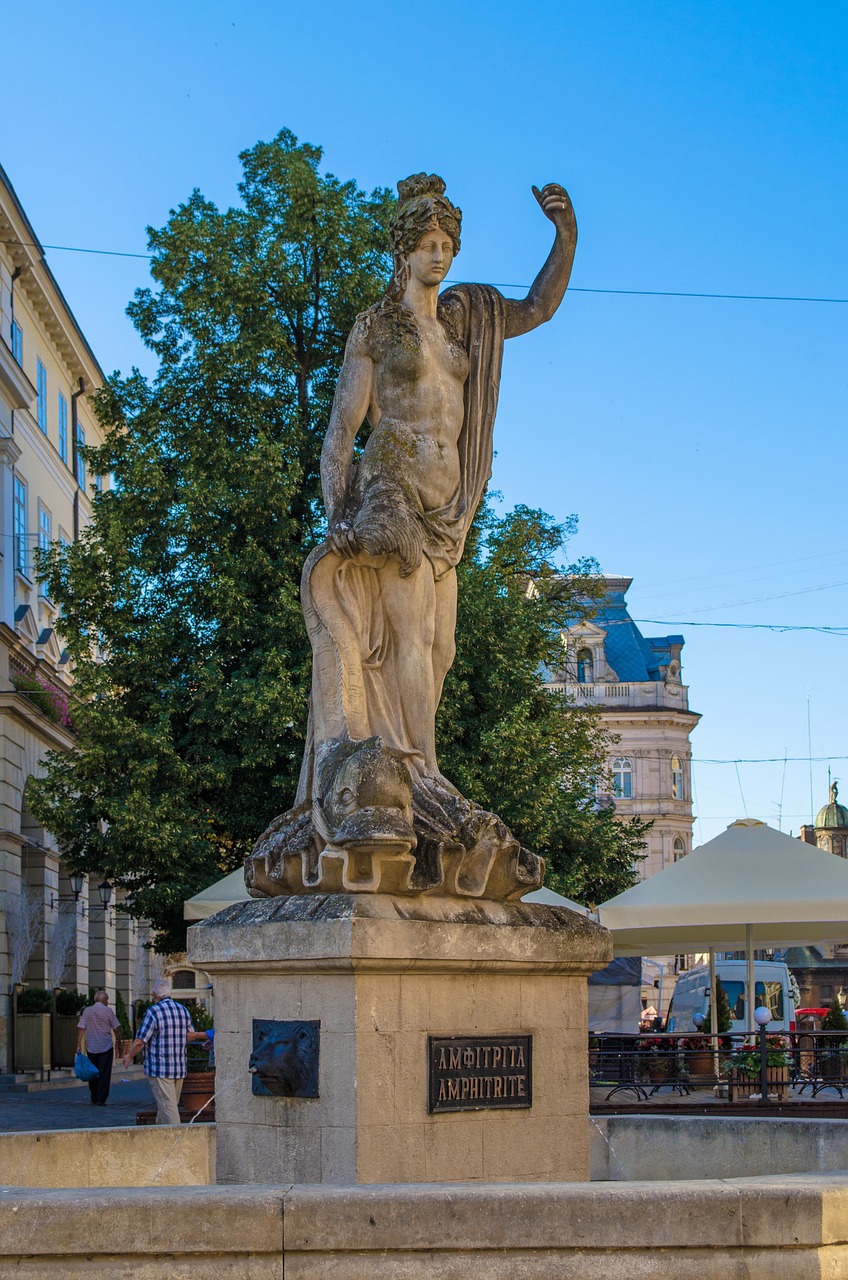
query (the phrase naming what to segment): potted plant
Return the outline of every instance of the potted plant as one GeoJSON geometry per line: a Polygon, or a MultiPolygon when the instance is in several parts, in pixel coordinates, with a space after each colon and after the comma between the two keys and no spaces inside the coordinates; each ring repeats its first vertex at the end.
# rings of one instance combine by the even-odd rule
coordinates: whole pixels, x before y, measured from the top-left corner
{"type": "Polygon", "coordinates": [[[122,1056],[129,1052],[133,1039],[133,1035],[126,1004],[120,991],[116,990],[115,1006],[114,1011],[120,1025],[121,1040],[120,1045],[120,1052],[122,1056]]]}
{"type": "MultiPolygon", "coordinates": [[[[210,1104],[215,1092],[215,1074],[214,1065],[210,1063],[211,1052],[198,1043],[190,1043],[187,1048],[187,1071],[180,1099],[180,1107],[194,1115],[202,1111],[205,1118],[211,1119],[210,1104]]],[[[205,1007],[196,1001],[184,1002],[190,1013],[195,1029],[199,1031],[210,1031],[213,1027],[213,1019],[205,1007]]]]}
{"type": "Polygon", "coordinates": [[[14,1068],[17,1072],[50,1070],[52,1064],[51,1035],[51,1014],[53,1010],[54,996],[51,989],[29,987],[22,987],[15,992],[14,1019],[14,1068]]]}
{"type": "MultiPolygon", "coordinates": [[[[680,1043],[680,1047],[683,1051],[687,1071],[691,1076],[714,1077],[716,1072],[713,1048],[712,1008],[708,1008],[706,1016],[701,1019],[698,1034],[685,1037],[680,1043]]],[[[716,979],[716,1032],[718,1037],[725,1037],[732,1027],[732,1015],[728,999],[720,978],[716,979]]],[[[723,1038],[720,1042],[722,1049],[730,1046],[723,1038]]]]}
{"type": "Polygon", "coordinates": [[[674,1056],[672,1052],[674,1042],[655,1036],[640,1038],[635,1044],[640,1054],[640,1063],[644,1072],[652,1083],[657,1084],[667,1081],[672,1072],[672,1068],[674,1056]]]}
{"type": "MultiPolygon", "coordinates": [[[[731,1103],[761,1092],[761,1058],[759,1045],[745,1045],[734,1051],[724,1060],[723,1067],[729,1074],[729,1099],[731,1103]]],[[[766,1036],[767,1087],[770,1097],[774,1092],[779,1102],[786,1099],[788,1088],[788,1072],[790,1063],[785,1036],[773,1034],[766,1036]]]]}
{"type": "Polygon", "coordinates": [[[817,1055],[816,1075],[823,1080],[837,1082],[845,1079],[845,1045],[848,1038],[848,1020],[842,1008],[838,995],[834,997],[821,1023],[821,1031],[831,1033],[819,1039],[820,1049],[817,1055]]]}
{"type": "Polygon", "coordinates": [[[683,1037],[678,1044],[684,1056],[684,1062],[687,1074],[691,1077],[712,1077],[714,1073],[714,1064],[710,1036],[703,1034],[683,1037]]]}
{"type": "Polygon", "coordinates": [[[73,1067],[76,1050],[77,1038],[77,1025],[80,1014],[89,1002],[87,995],[83,992],[58,989],[55,993],[55,1008],[52,1031],[52,1050],[53,1066],[60,1068],[73,1067]]]}

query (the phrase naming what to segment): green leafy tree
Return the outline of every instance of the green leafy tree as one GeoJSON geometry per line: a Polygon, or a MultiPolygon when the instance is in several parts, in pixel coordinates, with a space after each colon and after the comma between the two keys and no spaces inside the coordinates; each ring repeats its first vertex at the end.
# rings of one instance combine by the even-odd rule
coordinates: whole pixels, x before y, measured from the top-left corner
{"type": "MultiPolygon", "coordinates": [[[[720,978],[716,978],[716,1001],[717,1021],[716,1030],[717,1034],[727,1034],[732,1028],[732,1013],[727,995],[720,978]]],[[[712,1033],[712,1010],[710,1007],[700,1029],[703,1034],[712,1033]]]]}
{"type": "MultiPolygon", "coordinates": [[[[822,1021],[821,1030],[831,1032],[843,1032],[848,1033],[848,1020],[837,995],[834,997],[822,1021]]],[[[834,1037],[828,1041],[829,1045],[834,1046],[843,1044],[845,1039],[848,1039],[848,1034],[842,1038],[834,1037]]]]}
{"type": "Polygon", "coordinates": [[[196,190],[161,230],[148,231],[155,287],[139,291],[128,311],[160,366],[152,383],[138,373],[110,379],[96,401],[106,443],[85,453],[94,472],[114,476],[114,484],[96,500],[93,523],[70,551],[53,550],[42,564],[75,666],[77,747],[52,757],[32,801],[74,865],[130,887],[133,912],[153,921],[161,950],[179,948],[183,941],[182,901],[240,862],[264,823],[291,803],[303,748],[311,657],[299,605],[300,567],[321,530],[319,457],[347,333],[358,313],[380,297],[390,266],[385,228],[394,202],[386,190],[368,194],[319,171],[321,151],[285,133],[242,154],[241,207],[220,210],[196,190]]]}
{"type": "Polygon", "coordinates": [[[129,1014],[126,1003],[120,990],[116,990],[115,1005],[115,1014],[120,1025],[121,1038],[128,1040],[132,1040],[132,1029],[130,1023],[129,1014]]]}
{"type": "Polygon", "coordinates": [[[610,788],[606,764],[614,737],[603,728],[598,708],[577,705],[545,686],[544,672],[557,672],[564,664],[562,629],[590,611],[603,588],[591,559],[565,566],[558,564],[568,537],[577,526],[574,517],[561,526],[543,512],[520,506],[500,518],[486,503],[477,514],[460,567],[456,660],[447,678],[436,723],[441,768],[462,792],[502,816],[522,843],[547,859],[546,884],[582,902],[598,903],[632,885],[650,824],[636,818],[626,823],[616,818],[611,804],[598,806],[596,791],[610,788]]]}
{"type": "MultiPolygon", "coordinates": [[[[40,562],[75,665],[74,750],[50,757],[45,775],[33,789],[32,807],[75,867],[127,887],[132,912],[153,922],[158,950],[183,949],[182,901],[239,864],[267,823],[292,803],[304,744],[311,657],[298,599],[301,564],[324,530],[318,463],[346,338],[356,316],[381,296],[390,268],[386,230],[394,199],[319,172],[321,151],[285,133],[242,154],[241,206],[222,210],[195,191],[150,238],[154,286],[138,292],[128,311],[160,366],[152,382],[137,373],[110,379],[96,401],[106,443],[84,452],[94,473],[111,474],[115,481],[95,502],[94,521],[74,547],[50,551],[40,562]]],[[[551,884],[585,901],[600,901],[629,884],[646,827],[596,810],[594,791],[610,745],[594,710],[572,706],[542,686],[541,667],[562,665],[561,627],[593,589],[584,564],[564,576],[555,563],[568,528],[524,507],[498,520],[487,507],[479,514],[461,570],[458,657],[446,686],[438,727],[443,768],[466,794],[501,814],[525,844],[547,857],[551,884]]]]}

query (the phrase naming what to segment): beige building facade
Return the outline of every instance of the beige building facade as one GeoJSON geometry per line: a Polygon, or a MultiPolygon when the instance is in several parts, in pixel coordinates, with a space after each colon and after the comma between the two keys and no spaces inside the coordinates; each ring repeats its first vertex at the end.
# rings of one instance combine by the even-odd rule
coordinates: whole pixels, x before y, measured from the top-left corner
{"type": "Polygon", "coordinates": [[[613,797],[617,813],[624,819],[636,816],[653,821],[644,861],[638,867],[643,880],[692,851],[691,734],[701,716],[689,708],[688,688],[682,681],[682,635],[644,637],[628,613],[626,597],[632,578],[605,575],[605,595],[591,621],[582,621],[563,634],[566,654],[563,667],[550,682],[551,687],[563,689],[579,703],[601,707],[604,726],[620,738],[609,760],[613,781],[613,797]]]}
{"type": "Polygon", "coordinates": [[[47,263],[34,230],[5,172],[0,171],[0,560],[0,1073],[11,1071],[10,990],[15,983],[86,990],[92,984],[132,998],[147,960],[136,926],[113,900],[104,907],[97,885],[73,882],[52,838],[33,818],[27,806],[27,783],[41,771],[47,751],[72,747],[72,672],[63,646],[57,610],[35,573],[35,548],[75,541],[91,519],[93,501],[109,480],[92,475],[79,447],[102,442],[91,400],[103,374],[47,263]]]}
{"type": "MultiPolygon", "coordinates": [[[[693,824],[690,736],[701,716],[689,708],[688,688],[682,680],[683,635],[645,637],[629,615],[626,596],[633,578],[604,575],[605,593],[591,620],[581,621],[563,633],[566,660],[550,681],[551,687],[565,690],[576,702],[600,707],[604,726],[619,738],[608,761],[612,777],[612,796],[617,814],[624,820],[636,816],[654,822],[648,833],[644,859],[637,864],[638,875],[644,880],[691,852],[693,824]]],[[[643,974],[642,1000],[665,1012],[673,990],[675,974],[689,964],[686,956],[650,958],[643,974]]]]}

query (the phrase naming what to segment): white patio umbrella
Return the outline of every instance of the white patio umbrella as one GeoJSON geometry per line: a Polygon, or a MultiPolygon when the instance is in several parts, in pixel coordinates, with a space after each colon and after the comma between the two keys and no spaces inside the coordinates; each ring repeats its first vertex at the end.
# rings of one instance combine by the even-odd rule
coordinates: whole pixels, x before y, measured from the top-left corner
{"type": "MultiPolygon", "coordinates": [[[[188,921],[197,921],[205,919],[228,906],[244,901],[250,900],[244,881],[243,868],[238,869],[184,902],[184,919],[188,921]]],[[[544,887],[524,895],[521,901],[566,907],[583,915],[590,915],[588,909],[552,890],[544,887]]]]}
{"type": "Polygon", "coordinates": [[[243,867],[239,867],[234,871],[184,902],[183,918],[188,921],[198,921],[208,918],[226,907],[239,902],[250,900],[245,884],[243,867]]]}
{"type": "MultiPolygon", "coordinates": [[[[754,1009],[753,954],[755,948],[803,945],[819,941],[848,939],[848,862],[755,820],[745,819],[732,823],[727,830],[689,855],[600,906],[599,922],[612,931],[615,956],[744,949],[747,953],[747,1007],[749,1019],[754,1009]]],[[[715,1008],[714,965],[711,965],[711,1008],[715,1008]]]]}

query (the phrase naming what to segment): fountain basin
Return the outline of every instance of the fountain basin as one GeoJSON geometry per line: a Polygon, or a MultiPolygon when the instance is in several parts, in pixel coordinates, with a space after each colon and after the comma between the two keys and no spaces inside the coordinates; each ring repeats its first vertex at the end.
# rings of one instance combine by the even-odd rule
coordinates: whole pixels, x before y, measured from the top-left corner
{"type": "Polygon", "coordinates": [[[8,1190],[0,1193],[0,1273],[21,1280],[47,1280],[103,1273],[184,1280],[205,1274],[256,1280],[399,1280],[584,1280],[807,1280],[848,1277],[848,1173],[677,1182],[394,1184],[387,1186],[238,1186],[81,1191],[8,1190]]]}

